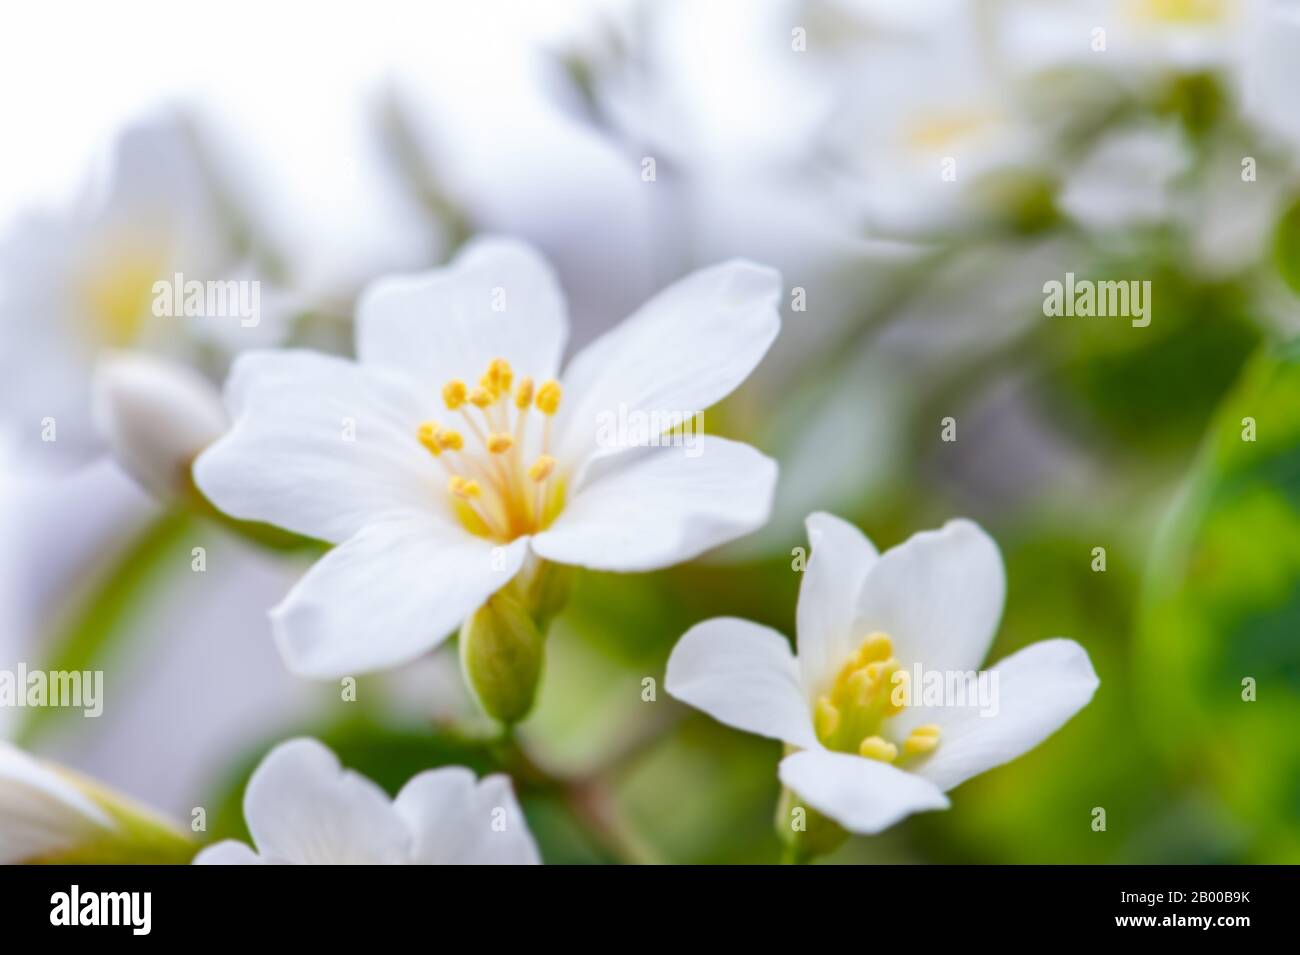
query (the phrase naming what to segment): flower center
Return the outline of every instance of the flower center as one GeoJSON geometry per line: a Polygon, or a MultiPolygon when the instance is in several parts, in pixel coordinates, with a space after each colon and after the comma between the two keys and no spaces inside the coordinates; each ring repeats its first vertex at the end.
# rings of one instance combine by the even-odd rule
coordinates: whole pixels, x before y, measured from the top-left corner
{"type": "Polygon", "coordinates": [[[150,310],[153,288],[162,268],[163,257],[152,249],[139,247],[129,249],[101,264],[85,275],[78,290],[85,309],[92,338],[97,342],[116,347],[128,345],[136,339],[150,310]]]}
{"type": "MultiPolygon", "coordinates": [[[[899,745],[888,740],[884,734],[887,720],[901,712],[905,705],[908,675],[893,655],[892,641],[888,635],[876,631],[867,637],[837,675],[828,692],[818,697],[814,709],[814,725],[818,739],[829,749],[892,763],[899,759],[899,745]]],[[[901,744],[903,757],[924,755],[934,750],[939,742],[940,728],[932,723],[915,728],[901,744]]]]}
{"type": "Polygon", "coordinates": [[[1131,9],[1135,19],[1142,21],[1180,25],[1212,25],[1227,19],[1231,6],[1230,0],[1132,0],[1131,9]]]}
{"type": "Polygon", "coordinates": [[[904,141],[911,151],[919,153],[935,152],[955,145],[963,140],[980,134],[998,122],[999,118],[993,110],[977,108],[966,110],[923,114],[907,123],[904,132],[904,141]]]}
{"type": "Polygon", "coordinates": [[[447,471],[449,502],[459,521],[473,534],[506,542],[548,527],[564,506],[564,480],[556,472],[556,460],[548,453],[553,419],[562,398],[561,384],[550,378],[535,388],[533,379],[525,376],[515,382],[512,368],[504,358],[495,358],[473,389],[457,378],[442,387],[442,396],[447,409],[458,415],[465,432],[429,420],[420,424],[416,437],[447,471]],[[538,446],[528,427],[534,410],[541,419],[540,452],[526,460],[525,452],[531,442],[538,446]]]}

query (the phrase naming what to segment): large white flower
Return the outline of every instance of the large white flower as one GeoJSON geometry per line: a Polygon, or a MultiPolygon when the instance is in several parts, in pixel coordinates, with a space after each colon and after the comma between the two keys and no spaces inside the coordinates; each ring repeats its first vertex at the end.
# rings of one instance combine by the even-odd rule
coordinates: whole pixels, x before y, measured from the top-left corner
{"type": "Polygon", "coordinates": [[[230,839],[205,849],[194,860],[195,864],[539,864],[539,854],[506,776],[496,774],[477,782],[472,772],[460,766],[425,771],[412,778],[393,799],[367,778],[342,768],[334,753],[313,739],[296,739],[275,747],[254,772],[245,791],[243,811],[257,850],[230,839]]]}
{"type": "Polygon", "coordinates": [[[874,834],[914,812],[948,807],[945,792],[973,776],[1025,753],[1055,731],[1090,700],[1099,683],[1085,651],[1070,639],[1051,639],[1029,646],[996,664],[995,706],[950,705],[953,701],[893,694],[922,666],[927,671],[961,675],[960,684],[975,699],[973,675],[987,652],[1001,614],[1005,590],[1004,571],[996,544],[974,523],[956,519],[937,531],[924,532],[880,556],[861,531],[839,519],[819,512],[806,520],[812,552],[801,586],[797,610],[798,657],[781,634],[753,623],[727,617],[701,623],[685,634],[669,658],[665,687],[675,696],[729,725],[783,741],[799,750],[781,761],[780,780],[813,807],[852,832],[874,834]]]}
{"type": "Polygon", "coordinates": [[[475,242],[448,269],[377,282],[364,295],[357,315],[357,362],[304,351],[250,353],[236,361],[225,390],[234,427],[195,462],[195,482],[218,507],[235,517],[263,521],[336,544],[272,613],[277,641],[290,668],[301,675],[329,678],[403,663],[429,650],[523,569],[531,554],[544,561],[615,571],[651,570],[688,559],[758,527],[770,512],[776,464],[749,446],[711,436],[633,447],[618,438],[617,423],[668,419],[707,408],[741,384],[778,334],[779,275],[769,269],[737,261],[696,272],[656,296],[628,320],[583,349],[556,380],[568,328],[561,293],[549,267],[529,248],[508,240],[475,242]]]}

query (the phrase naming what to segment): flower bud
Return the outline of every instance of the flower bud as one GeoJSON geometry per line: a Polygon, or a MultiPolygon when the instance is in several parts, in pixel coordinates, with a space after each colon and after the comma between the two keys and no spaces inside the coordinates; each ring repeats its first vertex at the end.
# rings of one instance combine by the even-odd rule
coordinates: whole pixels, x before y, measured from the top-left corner
{"type": "Polygon", "coordinates": [[[113,351],[98,359],[93,378],[93,412],[97,429],[121,467],[154,495],[165,500],[187,494],[191,486],[190,467],[194,457],[228,429],[228,418],[216,388],[192,369],[138,352],[113,351]]]}
{"type": "Polygon", "coordinates": [[[67,770],[39,761],[11,744],[0,742],[0,804],[7,810],[0,815],[0,864],[31,862],[79,863],[116,863],[137,862],[174,863],[189,862],[197,848],[184,833],[167,820],[127,799],[67,770]]]}
{"type": "Polygon", "coordinates": [[[849,834],[837,823],[811,807],[792,790],[783,786],[775,819],[775,826],[778,837],[786,848],[788,856],[798,861],[809,861],[816,856],[828,854],[841,846],[848,838],[849,834]]]}
{"type": "Polygon", "coordinates": [[[464,622],[460,634],[460,658],[465,679],[485,713],[505,724],[510,725],[522,720],[532,708],[541,674],[544,637],[532,618],[518,599],[506,592],[498,592],[464,622]]]}

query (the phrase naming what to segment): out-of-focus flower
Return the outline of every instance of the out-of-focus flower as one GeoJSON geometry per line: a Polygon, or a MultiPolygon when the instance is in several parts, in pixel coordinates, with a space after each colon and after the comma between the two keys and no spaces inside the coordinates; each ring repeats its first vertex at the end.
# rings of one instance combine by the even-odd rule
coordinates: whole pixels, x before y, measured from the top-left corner
{"type": "Polygon", "coordinates": [[[46,861],[73,862],[186,861],[193,850],[185,836],[164,819],[69,772],[37,760],[11,744],[0,741],[0,864],[46,861]]]}
{"type": "Polygon", "coordinates": [[[474,243],[446,270],[377,282],[358,308],[358,363],[300,351],[249,354],[236,361],[225,390],[234,428],[197,459],[196,484],[217,506],[237,518],[261,520],[339,545],[321,560],[273,613],[277,641],[291,670],[323,679],[396,665],[432,649],[489,597],[524,573],[516,588],[535,615],[546,608],[552,563],[618,571],[650,570],[685,560],[759,527],[770,511],[776,464],[747,445],[699,434],[687,444],[665,437],[663,430],[718,401],[745,380],[778,334],[780,279],[774,271],[739,261],[699,271],[663,291],[623,324],[585,348],[555,380],[567,331],[562,296],[547,265],[525,245],[497,240],[474,243]],[[618,435],[618,422],[655,421],[639,438],[618,435]]]}
{"type": "Polygon", "coordinates": [[[206,287],[201,308],[187,306],[187,283],[221,283],[221,294],[227,297],[231,287],[252,289],[257,276],[241,262],[233,226],[187,128],[179,120],[165,119],[130,127],[118,138],[107,177],[98,177],[68,212],[32,215],[18,221],[0,245],[0,323],[9,346],[0,355],[0,380],[4,381],[5,412],[18,422],[21,435],[63,463],[80,463],[100,447],[93,430],[90,405],[91,368],[105,349],[138,348],[196,365],[213,351],[220,354],[275,337],[272,308],[263,308],[259,283],[257,316],[233,315],[238,301],[222,300],[228,315],[208,315],[206,287]],[[182,293],[160,303],[158,283],[182,293]]]}
{"type": "Polygon", "coordinates": [[[1024,114],[1017,93],[993,67],[972,5],[948,4],[949,16],[928,22],[929,29],[886,32],[864,44],[860,63],[852,71],[845,106],[828,133],[829,148],[848,175],[843,187],[862,208],[868,227],[881,234],[910,238],[926,238],[974,223],[1021,217],[1040,198],[1032,187],[1038,181],[1025,173],[1042,159],[1041,136],[1024,114]]]}
{"type": "Polygon", "coordinates": [[[1238,69],[1244,62],[1256,27],[1268,3],[1251,0],[1096,0],[1092,2],[1013,0],[1000,12],[999,29],[1012,68],[1036,70],[1062,66],[1086,67],[1110,72],[1124,78],[1144,78],[1170,71],[1191,72],[1206,69],[1238,69]]]}
{"type": "Polygon", "coordinates": [[[195,864],[540,864],[540,855],[506,776],[494,775],[477,782],[472,771],[461,767],[446,767],[417,774],[392,799],[370,780],[342,767],[333,753],[314,739],[299,739],[280,744],[265,758],[250,778],[244,797],[244,812],[256,849],[230,839],[205,849],[194,860],[195,864]]]}
{"type": "Polygon", "coordinates": [[[699,624],[685,634],[670,656],[665,685],[671,694],[731,726],[781,740],[797,750],[780,764],[780,780],[814,808],[853,833],[875,834],[914,812],[948,807],[945,792],[971,777],[1023,754],[1054,732],[1089,701],[1099,683],[1085,651],[1070,639],[1040,641],[1002,661],[983,677],[975,674],[990,645],[1002,610],[1006,584],[998,547],[977,525],[960,519],[939,530],[921,533],[883,555],[853,526],[828,514],[812,514],[806,521],[812,550],[797,607],[798,657],[781,634],[745,620],[722,618],[699,624]],[[914,680],[918,666],[960,685],[964,702],[936,698],[914,680]]]}
{"type": "Polygon", "coordinates": [[[207,379],[187,367],[138,352],[113,351],[101,356],[95,367],[93,385],[93,410],[98,431],[123,469],[160,499],[182,495],[191,487],[190,467],[198,454],[225,432],[229,422],[218,391],[207,379]]]}

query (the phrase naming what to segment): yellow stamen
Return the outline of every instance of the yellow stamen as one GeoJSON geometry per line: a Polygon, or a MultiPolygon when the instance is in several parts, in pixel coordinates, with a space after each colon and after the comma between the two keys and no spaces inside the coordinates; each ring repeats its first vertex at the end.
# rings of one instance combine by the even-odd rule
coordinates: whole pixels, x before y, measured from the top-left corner
{"type": "Polygon", "coordinates": [[[466,501],[481,497],[482,490],[479,484],[473,480],[468,480],[459,476],[450,477],[448,489],[454,495],[466,501]]]}
{"type": "Polygon", "coordinates": [[[533,378],[525,376],[520,381],[516,390],[515,401],[516,408],[522,411],[527,409],[531,404],[534,392],[533,378]]]}
{"type": "Polygon", "coordinates": [[[535,482],[543,482],[553,471],[556,464],[556,459],[548,455],[540,455],[529,467],[527,473],[529,478],[535,482]]]}
{"type": "Polygon", "coordinates": [[[562,396],[562,388],[559,382],[553,379],[548,379],[538,389],[536,395],[536,406],[544,415],[551,416],[557,412],[562,396]]]}
{"type": "Polygon", "coordinates": [[[437,440],[441,448],[445,450],[459,451],[463,449],[464,443],[463,437],[459,432],[448,429],[443,430],[439,430],[437,434],[437,440]]]}
{"type": "Polygon", "coordinates": [[[498,396],[509,392],[513,377],[513,371],[508,361],[503,358],[495,358],[490,362],[488,369],[480,383],[489,391],[498,396]]]}
{"type": "Polygon", "coordinates": [[[814,715],[815,730],[818,737],[824,739],[833,736],[839,728],[841,721],[841,715],[839,710],[827,696],[820,696],[816,703],[814,715]]]}
{"type": "Polygon", "coordinates": [[[896,759],[898,751],[896,745],[888,742],[879,736],[871,736],[862,740],[858,749],[859,755],[871,759],[891,763],[896,759]]]}
{"type": "Polygon", "coordinates": [[[442,454],[442,448],[438,442],[439,432],[438,425],[432,421],[426,421],[420,425],[417,431],[417,438],[426,449],[436,456],[442,454]]]}
{"type": "Polygon", "coordinates": [[[514,442],[513,438],[510,434],[502,433],[489,434],[487,441],[487,447],[489,451],[494,454],[504,453],[510,450],[513,446],[514,442]]]}
{"type": "MultiPolygon", "coordinates": [[[[894,653],[891,637],[881,632],[872,632],[862,639],[813,707],[814,729],[820,742],[833,751],[856,754],[892,763],[900,754],[900,746],[889,741],[884,730],[887,721],[904,709],[905,699],[896,699],[899,678],[906,675],[894,653]]],[[[937,745],[937,727],[933,735],[927,735],[931,727],[922,727],[921,738],[931,740],[937,745]]]]}
{"type": "Polygon", "coordinates": [[[457,410],[465,401],[468,394],[467,385],[462,381],[458,379],[449,382],[442,388],[442,396],[446,405],[449,410],[457,410]]]}
{"type": "Polygon", "coordinates": [[[468,399],[471,403],[480,408],[487,408],[493,403],[495,399],[491,392],[479,385],[469,392],[468,399]]]}
{"type": "Polygon", "coordinates": [[[904,752],[910,755],[919,755],[931,752],[938,746],[940,730],[938,726],[930,724],[916,728],[903,744],[904,752]]]}

